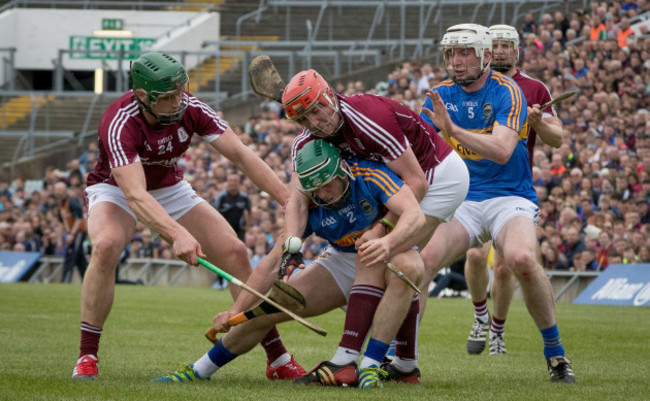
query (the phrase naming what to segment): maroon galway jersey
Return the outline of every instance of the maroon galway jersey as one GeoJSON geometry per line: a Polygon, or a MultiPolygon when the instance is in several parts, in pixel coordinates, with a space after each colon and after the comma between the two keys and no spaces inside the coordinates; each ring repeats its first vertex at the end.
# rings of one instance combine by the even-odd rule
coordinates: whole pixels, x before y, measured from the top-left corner
{"type": "MultiPolygon", "coordinates": [[[[410,145],[430,185],[433,181],[434,169],[453,149],[438,135],[434,128],[426,123],[408,107],[388,98],[369,94],[363,94],[348,96],[337,94],[341,113],[344,123],[337,134],[326,139],[336,145],[344,158],[357,157],[381,163],[389,163],[403,154],[410,145]]],[[[296,152],[310,141],[319,138],[304,130],[294,140],[292,148],[292,160],[295,167],[296,152]]]]}
{"type": "MultiPolygon", "coordinates": [[[[526,99],[527,105],[530,106],[537,104],[541,105],[551,100],[551,95],[547,87],[540,81],[533,78],[518,70],[512,78],[521,89],[526,99]]],[[[529,154],[529,162],[532,169],[534,147],[537,135],[534,129],[528,124],[529,129],[527,143],[529,154]]],[[[543,115],[542,118],[546,115],[556,116],[556,112],[552,106],[542,110],[543,115]]]]}
{"type": "Polygon", "coordinates": [[[177,162],[190,145],[192,135],[196,133],[208,142],[215,140],[226,130],[227,124],[219,118],[214,110],[189,93],[185,93],[188,106],[180,122],[169,125],[149,125],[146,120],[131,90],[112,103],[102,117],[98,130],[99,142],[99,157],[94,171],[88,175],[87,186],[99,183],[117,185],[110,169],[141,161],[146,178],[147,191],[171,186],[184,179],[182,169],[177,166],[177,162]]]}

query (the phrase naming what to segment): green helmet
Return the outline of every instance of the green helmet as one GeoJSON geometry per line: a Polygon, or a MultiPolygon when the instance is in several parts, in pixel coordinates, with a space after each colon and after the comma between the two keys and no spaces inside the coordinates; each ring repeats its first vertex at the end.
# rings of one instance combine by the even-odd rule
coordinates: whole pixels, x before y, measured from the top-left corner
{"type": "Polygon", "coordinates": [[[337,176],[343,178],[347,175],[342,165],[342,160],[339,151],[333,144],[321,139],[317,139],[307,143],[297,152],[296,159],[296,171],[300,182],[304,190],[309,191],[314,191],[330,182],[337,176]]]}
{"type": "Polygon", "coordinates": [[[161,124],[171,124],[180,121],[187,106],[187,100],[184,95],[179,111],[172,113],[164,113],[154,114],[151,109],[151,104],[155,103],[161,95],[170,94],[179,90],[183,90],[188,83],[189,79],[184,67],[176,60],[172,57],[162,52],[151,52],[141,56],[132,63],[130,71],[130,76],[134,93],[139,89],[145,90],[147,97],[146,105],[136,95],[136,99],[145,110],[157,117],[161,124]]]}

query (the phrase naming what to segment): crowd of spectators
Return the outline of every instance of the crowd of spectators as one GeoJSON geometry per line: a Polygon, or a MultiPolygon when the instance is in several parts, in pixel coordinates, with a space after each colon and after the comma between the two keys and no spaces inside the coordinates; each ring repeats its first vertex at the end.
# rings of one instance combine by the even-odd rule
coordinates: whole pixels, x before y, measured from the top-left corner
{"type": "MultiPolygon", "coordinates": [[[[541,217],[538,228],[542,262],[546,269],[601,270],[612,264],[650,263],[650,37],[647,33],[648,19],[631,28],[630,22],[635,16],[650,12],[649,2],[627,0],[622,2],[592,3],[588,10],[576,10],[567,15],[560,11],[536,17],[528,13],[520,29],[522,41],[521,70],[546,84],[554,98],[569,89],[580,89],[576,96],[555,107],[565,132],[562,145],[556,150],[538,140],[533,157],[533,181],[538,194],[541,217]]],[[[2,250],[37,251],[62,257],[66,249],[65,231],[57,213],[57,204],[52,192],[54,182],[66,181],[70,197],[83,197],[84,177],[97,161],[97,143],[91,143],[87,151],[69,163],[63,171],[48,166],[41,181],[31,192],[23,179],[0,183],[0,241],[2,250]]],[[[196,192],[210,203],[225,189],[228,175],[236,172],[240,177],[240,188],[251,200],[250,217],[244,239],[253,261],[258,261],[273,245],[284,223],[283,210],[247,178],[227,159],[209,151],[205,143],[197,140],[179,163],[196,192]]],[[[254,150],[277,174],[288,186],[291,174],[290,144],[298,130],[295,124],[283,118],[280,104],[264,100],[259,115],[251,117],[245,125],[232,127],[243,142],[254,150]]],[[[347,95],[369,92],[393,98],[418,112],[428,89],[446,78],[445,67],[413,61],[400,63],[385,80],[368,89],[362,81],[334,83],[336,91],[347,95]]],[[[152,238],[148,229],[140,224],[128,250],[130,257],[173,258],[169,245],[152,238]]],[[[313,259],[325,245],[324,241],[312,236],[304,246],[304,259],[313,259]]]]}

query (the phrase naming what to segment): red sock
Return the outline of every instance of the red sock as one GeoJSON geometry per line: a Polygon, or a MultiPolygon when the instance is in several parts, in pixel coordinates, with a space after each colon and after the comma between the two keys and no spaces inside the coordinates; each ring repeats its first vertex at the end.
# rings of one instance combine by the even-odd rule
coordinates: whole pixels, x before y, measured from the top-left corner
{"type": "Polygon", "coordinates": [[[489,314],[487,306],[487,299],[485,299],[479,302],[473,302],[475,312],[475,316],[480,317],[485,317],[485,323],[489,317],[489,314]]]}
{"type": "Polygon", "coordinates": [[[499,334],[503,335],[504,331],[505,321],[505,319],[500,319],[494,316],[493,315],[490,331],[495,334],[499,334]]]}
{"type": "Polygon", "coordinates": [[[396,345],[395,356],[406,359],[417,359],[417,339],[419,316],[419,297],[416,295],[413,299],[404,321],[395,337],[396,345]]]}
{"type": "Polygon", "coordinates": [[[366,285],[354,285],[351,289],[347,309],[343,336],[338,346],[360,351],[372,324],[375,312],[384,293],[383,289],[377,287],[366,285]]]}
{"type": "Polygon", "coordinates": [[[283,344],[278,331],[275,326],[271,329],[270,329],[260,343],[265,350],[268,362],[271,363],[281,356],[285,353],[287,353],[287,351],[283,344]]]}
{"type": "Polygon", "coordinates": [[[97,357],[98,350],[100,337],[102,332],[102,328],[91,325],[85,322],[81,322],[81,332],[80,351],[79,358],[89,354],[97,357]]]}

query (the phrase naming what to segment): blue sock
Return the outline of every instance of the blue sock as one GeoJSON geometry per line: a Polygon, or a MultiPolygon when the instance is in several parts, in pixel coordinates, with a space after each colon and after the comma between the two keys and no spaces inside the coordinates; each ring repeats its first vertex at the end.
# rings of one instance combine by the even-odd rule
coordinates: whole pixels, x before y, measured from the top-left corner
{"type": "Polygon", "coordinates": [[[394,357],[395,356],[396,348],[396,341],[397,340],[393,339],[390,344],[386,356],[390,357],[394,357]]]}
{"type": "Polygon", "coordinates": [[[543,337],[544,345],[544,354],[547,360],[553,357],[558,356],[565,356],[565,351],[562,345],[558,329],[557,324],[553,326],[546,329],[540,330],[543,337]]]}
{"type": "Polygon", "coordinates": [[[222,343],[221,338],[218,345],[213,346],[211,350],[208,353],[209,358],[213,363],[219,367],[221,367],[228,363],[234,359],[238,356],[232,353],[228,350],[225,347],[222,343]]]}
{"type": "Polygon", "coordinates": [[[377,361],[382,362],[389,348],[390,344],[384,343],[372,338],[369,339],[367,347],[364,355],[369,358],[377,361]]]}

